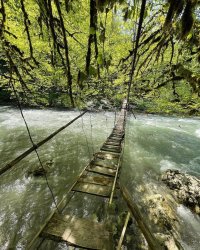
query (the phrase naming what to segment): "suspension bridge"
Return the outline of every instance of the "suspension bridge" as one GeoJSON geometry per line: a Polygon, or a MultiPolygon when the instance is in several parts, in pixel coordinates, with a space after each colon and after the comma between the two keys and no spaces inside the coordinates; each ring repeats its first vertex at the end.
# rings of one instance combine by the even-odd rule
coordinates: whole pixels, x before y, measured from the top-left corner
{"type": "MultiPolygon", "coordinates": [[[[127,114],[127,100],[124,100],[120,111],[117,117],[117,121],[111,133],[101,147],[99,152],[94,153],[93,158],[78,176],[73,184],[58,204],[56,202],[52,191],[49,186],[56,209],[52,211],[43,224],[39,227],[38,231],[28,245],[26,249],[46,249],[44,241],[49,240],[57,242],[64,242],[73,248],[90,249],[104,249],[108,250],[115,249],[122,249],[129,221],[132,219],[137,222],[137,226],[142,233],[150,249],[158,250],[163,248],[151,232],[140,211],[134,202],[131,195],[125,187],[121,185],[119,177],[122,163],[124,147],[125,129],[127,114]],[[98,220],[95,220],[89,217],[77,216],[70,212],[70,209],[78,210],[77,204],[73,207],[73,198],[79,194],[78,198],[87,208],[87,203],[91,202],[91,196],[99,199],[93,206],[94,211],[90,211],[90,213],[95,213],[99,206],[104,208],[98,220]],[[118,200],[120,196],[124,203],[123,210],[126,215],[122,227],[118,228],[118,232],[113,233],[112,226],[110,222],[112,215],[111,211],[113,206],[118,206],[118,200]]],[[[86,113],[86,111],[81,114],[37,144],[31,143],[34,145],[19,156],[1,169],[0,176],[12,168],[20,161],[32,152],[35,151],[38,157],[39,162],[41,162],[37,150],[41,146],[55,136],[61,131],[70,125],[86,113]]],[[[116,220],[119,216],[116,208],[114,216],[116,220]]],[[[46,177],[47,184],[49,183],[46,177]]]]}

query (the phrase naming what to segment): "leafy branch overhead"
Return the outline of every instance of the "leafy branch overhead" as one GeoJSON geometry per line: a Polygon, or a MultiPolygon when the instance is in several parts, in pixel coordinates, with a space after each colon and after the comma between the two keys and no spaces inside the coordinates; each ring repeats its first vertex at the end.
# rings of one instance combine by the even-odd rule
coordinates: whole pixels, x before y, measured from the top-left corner
{"type": "MultiPolygon", "coordinates": [[[[172,96],[181,97],[180,85],[190,93],[190,99],[194,95],[200,95],[200,72],[199,68],[200,54],[200,0],[146,0],[140,34],[137,46],[137,34],[140,21],[142,0],[90,0],[86,1],[76,0],[40,0],[12,0],[6,1],[0,0],[0,77],[3,88],[11,91],[9,82],[12,81],[24,103],[30,100],[34,103],[45,105],[44,101],[56,91],[61,103],[65,101],[67,106],[74,107],[92,98],[97,100],[103,97],[116,102],[126,94],[131,78],[133,83],[130,89],[131,99],[134,103],[135,98],[154,98],[155,91],[161,93],[163,89],[170,89],[172,96]],[[133,60],[135,60],[134,71],[132,70],[133,60]]],[[[47,102],[53,104],[50,98],[47,102]]]]}

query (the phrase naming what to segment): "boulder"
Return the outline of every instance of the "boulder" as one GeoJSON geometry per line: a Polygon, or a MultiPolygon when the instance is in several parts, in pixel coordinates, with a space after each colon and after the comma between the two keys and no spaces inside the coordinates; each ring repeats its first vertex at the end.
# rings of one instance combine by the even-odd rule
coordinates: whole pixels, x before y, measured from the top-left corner
{"type": "Polygon", "coordinates": [[[27,174],[26,172],[26,177],[30,177],[31,176],[36,177],[40,177],[44,176],[49,172],[50,168],[53,164],[53,160],[51,160],[47,161],[43,166],[38,166],[30,170],[28,170],[27,174]]]}
{"type": "Polygon", "coordinates": [[[200,179],[194,176],[184,173],[182,173],[178,170],[173,170],[169,169],[162,174],[162,180],[172,191],[173,189],[173,193],[178,200],[186,206],[193,210],[193,211],[199,215],[200,215],[200,179]]]}
{"type": "Polygon", "coordinates": [[[181,242],[181,237],[180,233],[181,223],[177,214],[176,211],[178,204],[172,195],[166,193],[165,187],[162,187],[162,185],[158,185],[150,181],[139,185],[138,185],[136,189],[141,199],[139,203],[140,208],[143,213],[145,219],[148,224],[154,235],[164,248],[162,249],[171,250],[182,249],[180,242],[181,242]]]}

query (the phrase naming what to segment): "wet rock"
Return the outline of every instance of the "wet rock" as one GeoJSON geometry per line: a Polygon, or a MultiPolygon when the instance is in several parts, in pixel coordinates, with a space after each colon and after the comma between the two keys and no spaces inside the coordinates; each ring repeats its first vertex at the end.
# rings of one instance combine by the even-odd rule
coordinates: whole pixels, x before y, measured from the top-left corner
{"type": "Polygon", "coordinates": [[[166,249],[175,250],[179,250],[180,248],[179,243],[178,245],[174,238],[170,235],[162,234],[163,233],[158,233],[155,235],[158,240],[159,238],[159,240],[164,247],[166,249]]]}
{"type": "Polygon", "coordinates": [[[145,197],[146,204],[148,205],[148,211],[150,220],[160,228],[162,228],[163,231],[177,231],[176,223],[175,223],[177,220],[176,214],[172,207],[171,206],[169,200],[166,198],[161,194],[155,194],[145,197]]]}
{"type": "Polygon", "coordinates": [[[147,222],[158,241],[160,242],[164,249],[171,250],[182,249],[181,244],[180,246],[181,238],[180,233],[181,223],[177,215],[176,211],[178,204],[175,200],[172,195],[166,193],[165,187],[159,186],[154,183],[149,182],[144,184],[139,187],[137,187],[137,191],[140,192],[142,199],[140,205],[141,210],[145,208],[144,215],[147,222]]]}
{"type": "Polygon", "coordinates": [[[112,108],[112,106],[109,101],[105,99],[101,99],[100,102],[100,109],[107,110],[111,110],[112,108]]]}
{"type": "Polygon", "coordinates": [[[191,109],[188,113],[190,115],[197,115],[200,111],[199,109],[196,109],[195,108],[191,109]]]}
{"type": "Polygon", "coordinates": [[[200,215],[200,179],[197,178],[188,174],[182,173],[180,171],[176,170],[170,170],[171,169],[168,170],[162,174],[162,180],[169,188],[173,190],[173,194],[177,197],[180,202],[191,209],[196,213],[200,215]]]}
{"type": "Polygon", "coordinates": [[[45,175],[47,172],[47,170],[41,167],[41,168],[36,169],[32,172],[33,176],[37,177],[45,175]]]}
{"type": "Polygon", "coordinates": [[[45,175],[49,172],[50,168],[53,164],[53,162],[54,161],[50,160],[48,161],[42,166],[40,166],[28,171],[26,175],[26,177],[34,176],[35,177],[41,177],[45,175]]]}
{"type": "Polygon", "coordinates": [[[110,102],[106,99],[101,99],[97,100],[91,100],[86,103],[87,109],[93,111],[109,110],[113,110],[113,107],[110,102]]]}

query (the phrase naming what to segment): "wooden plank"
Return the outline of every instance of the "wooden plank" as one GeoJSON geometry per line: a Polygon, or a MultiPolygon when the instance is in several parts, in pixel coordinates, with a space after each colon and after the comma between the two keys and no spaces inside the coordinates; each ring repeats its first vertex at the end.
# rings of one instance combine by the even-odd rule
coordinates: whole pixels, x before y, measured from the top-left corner
{"type": "Polygon", "coordinates": [[[48,224],[42,233],[42,236],[48,238],[59,241],[64,241],[71,245],[84,248],[91,249],[99,249],[113,250],[113,241],[111,232],[109,232],[107,228],[104,224],[93,221],[88,219],[72,217],[68,216],[61,216],[55,215],[52,219],[48,224]]]}
{"type": "Polygon", "coordinates": [[[109,141],[107,142],[108,141],[104,142],[103,146],[106,145],[110,147],[112,146],[118,148],[116,147],[121,147],[121,144],[123,143],[119,142],[121,143],[117,142],[112,142],[110,143],[109,141]]]}
{"type": "Polygon", "coordinates": [[[102,151],[110,152],[115,153],[120,153],[121,151],[121,149],[118,149],[104,146],[104,147],[101,148],[102,151]]]}
{"type": "Polygon", "coordinates": [[[112,134],[108,137],[114,137],[123,138],[124,134],[122,135],[114,133],[110,133],[112,134]]]}
{"type": "MultiPolygon", "coordinates": [[[[55,208],[46,219],[45,221],[40,227],[38,231],[26,248],[27,250],[32,249],[36,249],[34,248],[34,244],[36,240],[44,229],[48,222],[50,221],[57,211],[57,208],[55,208]]],[[[79,178],[81,177],[88,166],[86,166],[77,177],[75,181],[71,186],[68,191],[63,197],[59,203],[58,202],[57,206],[61,212],[66,205],[71,199],[71,197],[69,198],[66,197],[76,184],[79,178]]]]}
{"type": "Polygon", "coordinates": [[[100,151],[102,152],[95,153],[94,156],[102,159],[118,159],[119,158],[119,154],[104,152],[100,151]]]}
{"type": "Polygon", "coordinates": [[[122,130],[118,129],[117,130],[113,130],[112,133],[120,134],[124,134],[124,132],[122,130]]]}
{"type": "Polygon", "coordinates": [[[107,145],[103,144],[101,148],[101,149],[104,148],[109,148],[115,150],[120,150],[121,148],[121,146],[119,146],[107,145]]]}
{"type": "Polygon", "coordinates": [[[124,135],[124,133],[122,132],[112,132],[111,135],[123,137],[124,135]]]}
{"type": "Polygon", "coordinates": [[[92,161],[92,163],[90,164],[91,166],[94,165],[107,168],[116,169],[117,169],[117,163],[113,163],[110,159],[110,161],[100,160],[96,160],[92,161]]]}
{"type": "Polygon", "coordinates": [[[114,140],[110,139],[105,142],[106,143],[112,145],[119,145],[119,147],[122,143],[122,141],[120,140],[114,140]]]}
{"type": "Polygon", "coordinates": [[[124,134],[124,131],[121,127],[121,126],[118,128],[114,128],[112,132],[123,134],[124,134]]]}
{"type": "Polygon", "coordinates": [[[115,149],[119,149],[122,147],[119,145],[111,145],[109,144],[105,143],[104,142],[103,147],[115,149]]]}
{"type": "Polygon", "coordinates": [[[108,168],[98,166],[94,165],[96,166],[90,166],[85,170],[92,172],[97,173],[108,176],[113,176],[114,178],[116,171],[116,170],[108,168]]]}
{"type": "Polygon", "coordinates": [[[106,151],[114,153],[120,153],[121,151],[121,149],[117,149],[109,147],[107,147],[103,146],[101,149],[102,151],[106,151]]]}
{"type": "Polygon", "coordinates": [[[97,174],[93,176],[85,175],[85,176],[83,175],[79,180],[80,182],[89,183],[100,185],[112,186],[113,182],[113,178],[112,177],[104,176],[97,174]]]}
{"type": "Polygon", "coordinates": [[[109,139],[111,138],[107,139],[106,143],[111,143],[121,145],[122,141],[123,140],[120,140],[116,139],[118,140],[114,139],[109,139]]]}
{"type": "Polygon", "coordinates": [[[104,143],[109,145],[120,146],[121,144],[121,142],[119,141],[120,142],[108,140],[104,143]]]}
{"type": "Polygon", "coordinates": [[[117,136],[117,138],[111,135],[106,139],[109,140],[114,141],[118,141],[120,144],[123,138],[120,137],[119,139],[117,136]]]}
{"type": "Polygon", "coordinates": [[[105,150],[101,150],[102,153],[106,155],[106,157],[110,157],[111,154],[111,157],[115,158],[113,157],[118,158],[120,157],[120,153],[116,152],[113,152],[105,150]]]}
{"type": "Polygon", "coordinates": [[[125,133],[123,132],[125,131],[120,128],[116,128],[118,129],[113,129],[113,132],[118,133],[122,133],[120,134],[125,133]]]}
{"type": "Polygon", "coordinates": [[[78,182],[73,189],[73,191],[85,193],[108,198],[109,197],[111,192],[111,188],[110,186],[106,186],[94,184],[81,182],[78,182]]]}
{"type": "MultiPolygon", "coordinates": [[[[114,156],[115,157],[110,158],[110,157],[108,158],[104,157],[104,158],[100,156],[98,157],[97,155],[94,159],[94,161],[99,161],[105,163],[103,164],[107,164],[118,165],[118,160],[119,162],[118,156],[117,158],[115,153],[114,156]]],[[[104,155],[106,155],[109,153],[103,152],[102,151],[100,152],[104,155]]],[[[111,154],[112,156],[112,153],[111,154]]]]}
{"type": "Polygon", "coordinates": [[[123,139],[123,137],[119,137],[113,136],[111,135],[109,138],[109,139],[114,140],[120,141],[120,143],[123,139]]]}

